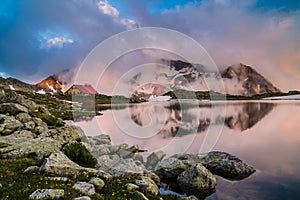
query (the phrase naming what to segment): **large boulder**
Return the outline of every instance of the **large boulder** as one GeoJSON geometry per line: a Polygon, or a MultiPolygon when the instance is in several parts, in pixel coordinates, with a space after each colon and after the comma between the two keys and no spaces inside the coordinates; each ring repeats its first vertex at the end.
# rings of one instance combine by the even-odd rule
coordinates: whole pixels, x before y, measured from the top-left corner
{"type": "Polygon", "coordinates": [[[201,159],[201,163],[209,170],[214,174],[218,175],[231,180],[240,180],[245,178],[249,176],[255,172],[255,169],[251,166],[245,163],[241,160],[235,156],[232,155],[225,152],[212,151],[214,152],[209,152],[206,156],[201,159]]]}
{"type": "Polygon", "coordinates": [[[136,161],[130,158],[129,159],[125,159],[121,158],[117,155],[104,155],[97,158],[97,165],[99,168],[99,169],[111,174],[115,176],[119,176],[123,174],[129,174],[127,173],[138,174],[143,174],[146,169],[142,163],[138,161],[136,161]]]}
{"type": "Polygon", "coordinates": [[[174,178],[178,176],[179,174],[185,170],[186,170],[186,167],[182,161],[176,158],[171,158],[173,157],[169,158],[168,158],[160,162],[158,166],[157,166],[155,171],[154,171],[159,177],[163,179],[166,178],[174,178]]]}
{"type": "Polygon", "coordinates": [[[53,139],[57,141],[62,145],[64,145],[73,141],[79,141],[85,135],[83,131],[80,127],[75,126],[71,126],[65,125],[67,126],[60,127],[53,129],[49,129],[51,130],[42,133],[39,137],[48,137],[53,139]]]}
{"type": "Polygon", "coordinates": [[[57,151],[53,153],[47,158],[46,158],[43,164],[40,168],[40,171],[44,171],[48,174],[61,175],[72,175],[76,177],[79,173],[82,173],[92,175],[97,175],[97,170],[90,168],[85,168],[80,166],[69,159],[64,153],[60,151],[57,151]]]}
{"type": "Polygon", "coordinates": [[[160,150],[161,151],[154,152],[150,154],[147,158],[146,164],[146,168],[149,170],[154,170],[155,168],[158,164],[166,155],[166,153],[160,150]]]}
{"type": "Polygon", "coordinates": [[[188,168],[177,177],[177,182],[179,186],[182,191],[183,192],[189,195],[194,195],[199,198],[201,199],[215,192],[216,190],[216,179],[212,173],[205,168],[202,164],[198,163],[199,164],[194,164],[188,168]]]}
{"type": "Polygon", "coordinates": [[[62,146],[54,140],[50,138],[31,138],[34,136],[30,133],[32,132],[27,132],[21,131],[20,134],[21,136],[23,133],[23,138],[4,137],[0,137],[0,143],[2,143],[2,148],[0,148],[0,158],[13,158],[32,157],[36,157],[37,159],[41,159],[49,155],[53,152],[59,150],[62,146]],[[28,137],[30,139],[25,139],[28,137]]]}
{"type": "Polygon", "coordinates": [[[31,112],[38,112],[38,107],[36,103],[28,99],[26,99],[21,95],[15,92],[16,91],[12,91],[10,92],[4,94],[6,95],[2,95],[2,97],[0,99],[0,103],[16,103],[21,105],[25,107],[31,112]]]}
{"type": "Polygon", "coordinates": [[[62,189],[39,189],[35,191],[29,196],[29,199],[37,200],[42,199],[58,199],[64,196],[64,190],[62,189]]]}
{"type": "Polygon", "coordinates": [[[28,109],[25,107],[19,104],[15,103],[4,103],[0,104],[0,113],[4,113],[4,114],[8,113],[12,115],[15,115],[19,113],[28,113],[28,109]]]}
{"type": "Polygon", "coordinates": [[[12,116],[8,116],[0,114],[0,134],[3,135],[8,135],[12,133],[16,130],[23,126],[23,125],[20,121],[16,119],[12,116]]]}

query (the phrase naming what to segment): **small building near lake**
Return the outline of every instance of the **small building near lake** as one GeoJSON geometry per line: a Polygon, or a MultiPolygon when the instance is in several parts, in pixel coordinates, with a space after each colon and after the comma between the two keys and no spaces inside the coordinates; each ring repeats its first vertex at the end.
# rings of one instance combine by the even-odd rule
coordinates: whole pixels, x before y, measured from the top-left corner
{"type": "Polygon", "coordinates": [[[93,88],[94,87],[88,84],[82,85],[75,85],[75,84],[71,86],[65,93],[65,94],[70,95],[76,94],[91,95],[95,95],[99,94],[99,92],[93,88]]]}

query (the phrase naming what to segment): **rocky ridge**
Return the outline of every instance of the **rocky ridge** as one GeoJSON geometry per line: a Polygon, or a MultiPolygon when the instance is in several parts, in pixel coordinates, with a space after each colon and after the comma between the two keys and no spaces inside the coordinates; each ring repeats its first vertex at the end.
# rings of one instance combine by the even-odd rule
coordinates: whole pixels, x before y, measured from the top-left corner
{"type": "MultiPolygon", "coordinates": [[[[33,102],[14,92],[6,93],[0,90],[0,159],[15,159],[29,157],[44,161],[41,166],[34,166],[24,169],[24,173],[29,174],[38,171],[53,180],[65,181],[73,179],[72,188],[85,197],[79,197],[83,199],[96,198],[114,179],[127,180],[123,190],[130,195],[138,199],[169,199],[160,190],[161,188],[192,196],[186,197],[175,197],[179,199],[201,199],[215,192],[217,182],[214,174],[233,180],[239,180],[247,177],[254,173],[255,169],[234,156],[223,152],[211,152],[205,155],[195,154],[188,154],[176,155],[164,159],[165,153],[161,151],[151,153],[144,162],[143,151],[136,145],[130,146],[126,144],[112,145],[109,135],[100,135],[92,137],[86,137],[82,130],[78,127],[64,124],[61,119],[55,117],[44,107],[33,102]],[[85,168],[78,159],[87,157],[88,154],[95,163],[85,168]],[[49,124],[46,117],[59,122],[54,126],[49,124]],[[35,112],[43,112],[43,118],[36,117],[35,112]],[[81,176],[85,176],[85,181],[79,181],[81,176]],[[70,151],[66,151],[67,146],[70,151]]],[[[68,198],[66,192],[59,188],[38,188],[27,198],[32,199],[61,198],[68,198]]]]}

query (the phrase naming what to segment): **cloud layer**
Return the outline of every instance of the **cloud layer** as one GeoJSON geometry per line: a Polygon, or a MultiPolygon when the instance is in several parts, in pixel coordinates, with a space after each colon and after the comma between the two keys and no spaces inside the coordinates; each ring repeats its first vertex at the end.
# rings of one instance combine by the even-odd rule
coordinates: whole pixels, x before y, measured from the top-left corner
{"type": "Polygon", "coordinates": [[[132,28],[153,26],[173,29],[185,33],[200,43],[210,54],[219,67],[241,62],[253,66],[277,86],[284,91],[295,89],[300,90],[300,13],[299,4],[294,1],[286,1],[284,5],[281,1],[265,1],[247,0],[243,1],[229,0],[207,0],[186,2],[182,1],[174,1],[173,6],[169,6],[168,2],[139,0],[127,0],[117,4],[121,7],[113,6],[113,1],[107,0],[77,0],[63,1],[59,0],[39,1],[34,0],[20,1],[3,0],[0,4],[0,72],[28,81],[36,82],[37,80],[63,69],[76,67],[98,43],[113,35],[132,28]]]}

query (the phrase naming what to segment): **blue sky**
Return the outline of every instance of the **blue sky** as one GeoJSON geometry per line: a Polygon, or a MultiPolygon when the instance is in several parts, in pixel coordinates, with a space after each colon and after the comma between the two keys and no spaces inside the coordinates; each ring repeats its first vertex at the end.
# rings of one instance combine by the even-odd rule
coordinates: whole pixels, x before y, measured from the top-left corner
{"type": "Polygon", "coordinates": [[[294,0],[200,0],[196,1],[178,0],[170,1],[150,0],[40,0],[0,0],[0,76],[12,76],[27,81],[36,82],[49,75],[68,68],[76,68],[93,48],[102,41],[115,34],[138,27],[163,27],[179,31],[191,37],[200,43],[210,54],[219,66],[229,65],[238,62],[246,63],[253,66],[283,90],[300,89],[300,55],[300,1],[294,0]]]}

